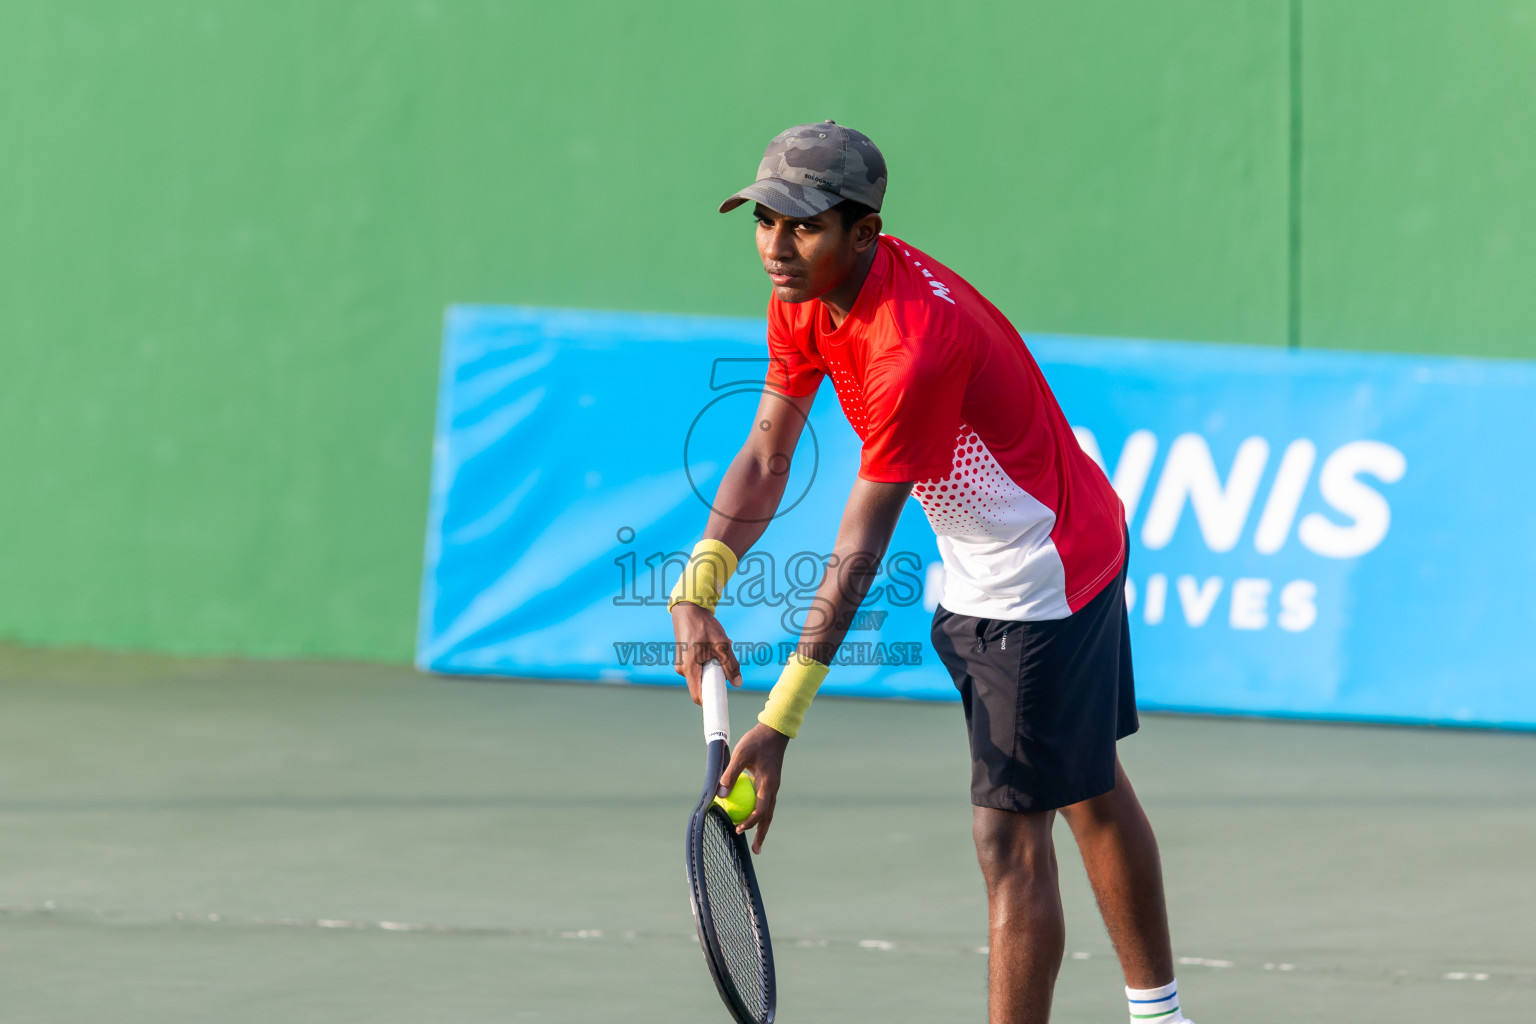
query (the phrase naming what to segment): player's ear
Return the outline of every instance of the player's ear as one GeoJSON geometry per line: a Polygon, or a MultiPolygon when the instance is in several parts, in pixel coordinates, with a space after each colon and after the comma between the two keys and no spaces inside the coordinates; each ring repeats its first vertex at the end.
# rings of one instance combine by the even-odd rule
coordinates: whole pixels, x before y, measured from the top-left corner
{"type": "Polygon", "coordinates": [[[854,247],[855,251],[861,254],[877,243],[883,227],[882,221],[878,213],[870,213],[855,223],[852,230],[854,247]]]}

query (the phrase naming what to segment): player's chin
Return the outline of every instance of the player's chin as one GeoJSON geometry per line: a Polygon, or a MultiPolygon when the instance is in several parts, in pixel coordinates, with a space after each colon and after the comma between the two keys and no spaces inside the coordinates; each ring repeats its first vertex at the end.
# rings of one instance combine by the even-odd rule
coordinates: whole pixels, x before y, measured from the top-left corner
{"type": "Polygon", "coordinates": [[[799,278],[787,285],[773,285],[773,296],[780,302],[792,304],[802,303],[816,297],[813,291],[799,278]]]}

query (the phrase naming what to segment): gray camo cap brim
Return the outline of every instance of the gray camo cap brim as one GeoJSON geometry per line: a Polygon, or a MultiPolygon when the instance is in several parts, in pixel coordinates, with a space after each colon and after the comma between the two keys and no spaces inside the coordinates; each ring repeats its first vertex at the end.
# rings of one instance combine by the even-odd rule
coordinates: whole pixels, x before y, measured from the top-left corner
{"type": "Polygon", "coordinates": [[[748,202],[757,202],[785,216],[799,218],[811,218],[843,201],[843,197],[823,190],[772,178],[764,178],[736,193],[720,205],[719,212],[726,213],[748,202]]]}

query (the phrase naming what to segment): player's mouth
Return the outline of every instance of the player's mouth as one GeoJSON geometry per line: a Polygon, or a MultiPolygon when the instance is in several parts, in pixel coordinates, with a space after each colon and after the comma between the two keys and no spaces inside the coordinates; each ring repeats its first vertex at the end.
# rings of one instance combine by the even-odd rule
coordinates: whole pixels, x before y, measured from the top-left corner
{"type": "Polygon", "coordinates": [[[769,268],[765,268],[773,284],[780,287],[786,286],[800,279],[802,275],[790,273],[784,273],[781,269],[769,268]]]}

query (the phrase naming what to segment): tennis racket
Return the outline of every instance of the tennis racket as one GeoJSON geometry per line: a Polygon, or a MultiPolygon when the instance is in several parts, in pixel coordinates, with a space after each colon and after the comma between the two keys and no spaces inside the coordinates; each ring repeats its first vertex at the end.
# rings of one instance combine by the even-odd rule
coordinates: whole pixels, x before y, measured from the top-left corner
{"type": "Polygon", "coordinates": [[[707,749],[705,786],[687,827],[685,856],[691,906],[704,958],[720,995],[738,1024],[771,1024],[776,1008],[775,976],[770,939],[763,904],[745,836],[737,833],[727,813],[714,802],[731,751],[725,675],[719,661],[710,661],[703,668],[703,719],[707,749]]]}

